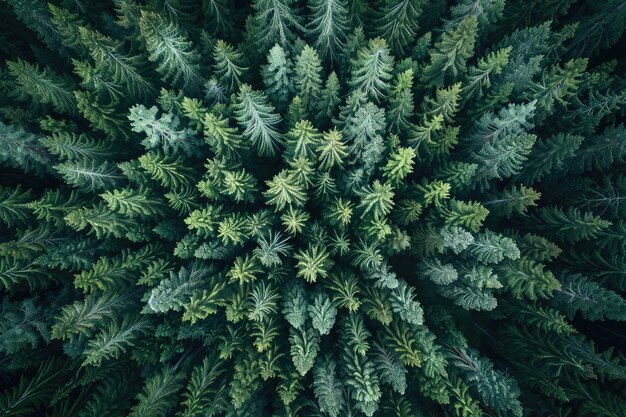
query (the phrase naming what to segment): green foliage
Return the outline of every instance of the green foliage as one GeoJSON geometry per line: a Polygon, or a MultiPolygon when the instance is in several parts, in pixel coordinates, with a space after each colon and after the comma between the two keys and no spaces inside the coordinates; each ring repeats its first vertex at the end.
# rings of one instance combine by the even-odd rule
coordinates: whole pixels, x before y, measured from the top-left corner
{"type": "Polygon", "coordinates": [[[257,148],[259,155],[273,155],[282,141],[282,136],[277,129],[277,125],[281,120],[280,116],[274,113],[274,108],[268,104],[267,99],[264,93],[252,90],[249,85],[243,85],[237,95],[234,108],[237,122],[243,130],[243,136],[257,148]]]}
{"type": "Polygon", "coordinates": [[[123,177],[115,165],[113,165],[108,162],[102,163],[88,160],[79,162],[67,162],[57,165],[55,168],[64,178],[67,183],[78,188],[83,191],[88,192],[100,191],[113,187],[123,180],[123,177]]]}
{"type": "Polygon", "coordinates": [[[455,29],[446,31],[442,36],[440,41],[436,43],[430,53],[430,63],[424,69],[422,77],[427,84],[432,85],[441,86],[457,79],[467,71],[466,61],[474,54],[474,45],[477,31],[478,21],[474,16],[469,16],[462,20],[455,29]]]}
{"type": "Polygon", "coordinates": [[[77,301],[72,304],[64,306],[60,315],[56,318],[54,326],[52,328],[51,337],[59,339],[66,339],[77,335],[89,333],[99,322],[114,317],[115,309],[120,308],[126,299],[124,296],[115,294],[107,297],[99,297],[95,294],[91,294],[82,301],[77,301]]]}
{"type": "Polygon", "coordinates": [[[519,187],[515,186],[505,189],[500,192],[486,194],[486,200],[481,203],[489,210],[491,214],[504,217],[509,218],[514,214],[524,214],[531,207],[536,206],[541,194],[532,188],[521,185],[519,187]]]}
{"type": "Polygon", "coordinates": [[[156,63],[156,69],[165,81],[192,90],[198,90],[202,79],[199,66],[200,56],[194,49],[193,45],[187,39],[185,31],[172,22],[167,20],[158,13],[142,12],[139,22],[140,32],[145,41],[150,61],[156,63]]]}
{"type": "Polygon", "coordinates": [[[10,391],[4,391],[0,397],[0,410],[3,414],[13,416],[27,416],[32,414],[41,404],[52,399],[58,388],[58,381],[67,374],[67,369],[63,367],[64,364],[58,361],[50,360],[41,363],[38,368],[33,377],[21,376],[18,385],[13,387],[10,391]]]}
{"type": "Polygon", "coordinates": [[[362,216],[364,216],[371,212],[374,217],[379,216],[384,216],[390,212],[393,206],[393,200],[394,195],[392,186],[389,184],[382,184],[378,181],[374,181],[371,187],[369,187],[365,190],[361,199],[361,202],[357,208],[361,210],[362,216]]]}
{"type": "Polygon", "coordinates": [[[557,0],[313,0],[81,1],[5,0],[0,7],[0,248],[0,415],[17,416],[339,417],[623,416],[626,374],[618,327],[626,318],[625,112],[626,93],[620,44],[626,23],[625,1],[557,0]]]}
{"type": "Polygon", "coordinates": [[[0,316],[2,319],[0,327],[0,352],[10,355],[22,350],[26,350],[38,347],[41,338],[46,342],[50,342],[50,337],[47,324],[43,316],[41,306],[35,304],[34,299],[27,299],[18,303],[10,303],[5,299],[0,306],[0,316]]]}
{"type": "Polygon", "coordinates": [[[245,73],[247,69],[243,63],[243,57],[241,53],[233,48],[231,45],[222,40],[218,40],[215,44],[213,52],[213,65],[214,75],[220,87],[224,89],[226,93],[231,93],[241,86],[242,82],[241,78],[245,73]]]}
{"type": "Polygon", "coordinates": [[[31,218],[31,213],[28,204],[32,198],[32,193],[28,190],[22,190],[20,186],[13,189],[4,187],[0,187],[0,218],[8,227],[24,224],[31,218]]]}
{"type": "Polygon", "coordinates": [[[96,334],[94,338],[89,341],[83,354],[84,358],[83,365],[90,365],[99,366],[103,361],[117,358],[131,346],[135,344],[140,336],[146,335],[150,330],[151,327],[149,322],[144,318],[126,316],[119,322],[113,322],[105,329],[96,334]]]}
{"type": "Polygon", "coordinates": [[[384,1],[378,25],[379,35],[390,43],[395,51],[402,52],[407,48],[417,33],[419,16],[425,3],[423,0],[403,0],[399,1],[384,1]]]}
{"type": "Polygon", "coordinates": [[[611,222],[605,220],[588,212],[582,214],[578,209],[571,207],[566,211],[556,207],[545,207],[534,213],[533,218],[537,218],[537,227],[541,230],[551,231],[555,237],[561,240],[577,241],[594,238],[601,232],[610,226],[611,222]]]}
{"type": "Polygon", "coordinates": [[[318,50],[323,58],[327,57],[332,61],[336,59],[339,52],[344,46],[348,28],[348,2],[341,0],[313,0],[308,3],[311,10],[311,20],[308,26],[309,34],[312,41],[312,45],[318,50]]]}
{"type": "Polygon", "coordinates": [[[134,406],[129,416],[132,417],[153,417],[166,416],[171,409],[176,405],[176,393],[181,389],[180,379],[180,375],[174,374],[173,370],[166,368],[147,380],[143,392],[137,395],[138,405],[134,406]]]}
{"type": "Polygon", "coordinates": [[[498,412],[504,413],[509,410],[514,416],[522,416],[522,408],[519,399],[519,389],[515,381],[498,370],[494,370],[493,364],[485,358],[479,357],[475,351],[469,350],[454,349],[451,353],[454,365],[459,369],[470,387],[476,390],[484,402],[498,412]]]}
{"type": "Polygon", "coordinates": [[[276,175],[273,179],[267,182],[268,190],[264,193],[269,204],[276,206],[276,210],[283,210],[287,205],[292,206],[290,205],[302,206],[306,201],[306,195],[302,186],[293,173],[291,173],[287,170],[283,170],[276,175]]]}
{"type": "Polygon", "coordinates": [[[193,154],[196,149],[195,140],[190,129],[181,129],[179,119],[175,116],[169,113],[165,113],[157,118],[158,109],[154,106],[149,109],[142,105],[131,106],[129,118],[131,122],[132,130],[135,132],[145,133],[147,137],[142,143],[146,149],[162,149],[166,152],[183,152],[189,154],[193,154]]]}
{"type": "Polygon", "coordinates": [[[40,145],[38,136],[17,125],[7,125],[0,121],[0,161],[5,165],[21,169],[26,172],[33,172],[39,175],[50,172],[50,157],[43,146],[40,145]]]}
{"type": "Polygon", "coordinates": [[[35,66],[21,60],[6,63],[10,74],[14,77],[20,88],[22,93],[31,97],[31,99],[37,102],[52,105],[58,112],[72,114],[76,112],[76,104],[75,99],[71,92],[75,88],[71,80],[56,74],[47,68],[40,70],[35,66]]]}
{"type": "Polygon", "coordinates": [[[50,153],[55,155],[60,159],[73,161],[90,160],[101,161],[114,156],[116,154],[109,142],[97,140],[84,134],[78,134],[71,132],[54,132],[53,134],[41,139],[40,141],[50,153]]]}
{"type": "Polygon", "coordinates": [[[304,112],[311,114],[318,104],[322,85],[321,72],[322,72],[321,61],[316,51],[307,44],[302,50],[296,60],[295,67],[295,71],[298,75],[295,80],[295,91],[301,102],[304,112]]]}
{"type": "Polygon", "coordinates": [[[289,341],[291,346],[290,350],[293,363],[296,369],[300,375],[305,375],[312,368],[319,349],[320,337],[319,333],[314,329],[305,326],[301,328],[290,327],[290,332],[289,341]]]}
{"type": "Polygon", "coordinates": [[[486,231],[476,237],[468,247],[465,252],[470,258],[475,259],[484,264],[500,263],[505,257],[514,260],[520,258],[520,252],[512,239],[496,234],[491,231],[486,231]]]}
{"type": "Polygon", "coordinates": [[[512,296],[519,299],[526,298],[533,300],[540,298],[549,298],[553,291],[560,289],[560,285],[559,281],[555,279],[552,273],[543,269],[543,265],[527,259],[519,259],[515,261],[506,261],[497,265],[496,269],[506,289],[510,292],[512,296]]]}
{"type": "Polygon", "coordinates": [[[309,306],[309,316],[311,319],[312,326],[322,335],[329,334],[334,324],[337,310],[328,296],[322,293],[319,293],[314,297],[312,302],[309,306]]]}
{"type": "Polygon", "coordinates": [[[223,393],[226,384],[222,383],[217,387],[212,386],[224,372],[225,370],[217,355],[212,356],[203,358],[202,363],[196,366],[193,370],[186,390],[183,395],[185,399],[182,403],[184,407],[184,411],[179,415],[182,417],[198,417],[202,415],[214,415],[226,408],[226,400],[223,393]]]}
{"type": "Polygon", "coordinates": [[[377,102],[387,97],[390,89],[390,83],[394,62],[393,58],[385,41],[381,39],[377,38],[370,41],[367,47],[362,49],[358,53],[357,60],[352,63],[352,76],[350,84],[352,88],[361,90],[370,98],[377,102]]]}
{"type": "Polygon", "coordinates": [[[284,51],[278,44],[272,47],[268,54],[268,63],[262,67],[261,71],[265,88],[269,98],[272,100],[278,109],[285,109],[289,103],[290,97],[294,90],[294,83],[293,64],[284,51]]]}
{"type": "Polygon", "coordinates": [[[344,406],[343,389],[343,385],[340,379],[338,378],[336,369],[337,365],[331,358],[325,357],[318,360],[313,372],[313,384],[315,395],[319,403],[321,411],[327,413],[333,417],[337,417],[340,413],[344,406]]]}
{"type": "Polygon", "coordinates": [[[469,68],[466,80],[466,84],[463,89],[463,94],[466,101],[474,96],[479,96],[483,94],[483,89],[488,90],[492,84],[492,78],[502,73],[502,71],[507,65],[512,48],[508,47],[494,52],[489,53],[486,57],[480,59],[476,65],[469,68]]]}
{"type": "Polygon", "coordinates": [[[170,272],[170,277],[162,280],[151,292],[148,301],[148,305],[153,312],[166,312],[170,310],[180,310],[184,304],[188,301],[195,291],[203,287],[204,281],[211,270],[194,265],[189,269],[182,267],[178,273],[170,272]]]}
{"type": "Polygon", "coordinates": [[[139,99],[145,98],[151,96],[154,90],[153,86],[142,75],[139,70],[141,63],[141,57],[126,54],[123,50],[122,43],[95,31],[91,31],[84,27],[80,27],[79,31],[81,42],[87,46],[89,53],[95,64],[97,69],[101,70],[114,83],[123,86],[135,97],[139,99]]]}
{"type": "Polygon", "coordinates": [[[295,36],[294,32],[302,29],[299,14],[292,0],[255,0],[252,7],[255,9],[254,22],[257,38],[253,40],[260,46],[263,51],[267,49],[276,42],[283,48],[288,48],[294,40],[295,36]]]}
{"type": "Polygon", "coordinates": [[[614,292],[601,286],[585,277],[579,274],[563,273],[560,276],[561,286],[556,295],[553,299],[553,303],[570,318],[573,318],[578,311],[585,319],[593,321],[610,319],[622,321],[626,319],[624,306],[626,302],[621,296],[614,292]]]}

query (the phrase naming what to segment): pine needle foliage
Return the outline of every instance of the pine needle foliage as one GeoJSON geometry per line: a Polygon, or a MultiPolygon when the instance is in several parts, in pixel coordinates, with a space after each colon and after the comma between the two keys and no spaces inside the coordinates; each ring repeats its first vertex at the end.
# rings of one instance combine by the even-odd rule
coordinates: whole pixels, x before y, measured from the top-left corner
{"type": "Polygon", "coordinates": [[[626,385],[623,326],[626,316],[626,151],[624,57],[626,3],[622,0],[251,0],[102,0],[4,0],[0,8],[0,416],[263,417],[558,417],[624,417],[626,385]]]}

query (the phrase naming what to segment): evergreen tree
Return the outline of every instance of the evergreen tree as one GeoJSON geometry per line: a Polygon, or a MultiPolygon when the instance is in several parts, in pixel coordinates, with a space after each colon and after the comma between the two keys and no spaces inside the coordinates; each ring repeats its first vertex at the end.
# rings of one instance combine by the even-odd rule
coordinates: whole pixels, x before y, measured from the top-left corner
{"type": "Polygon", "coordinates": [[[387,97],[390,87],[389,82],[392,77],[391,73],[393,69],[393,59],[387,46],[385,41],[378,38],[370,41],[367,48],[364,48],[359,51],[357,60],[352,64],[353,72],[352,71],[351,86],[355,89],[360,89],[373,100],[378,101],[387,97]]]}
{"type": "Polygon", "coordinates": [[[199,64],[200,56],[194,49],[192,44],[186,38],[185,32],[175,24],[166,20],[156,13],[142,13],[139,23],[142,36],[144,37],[150,60],[158,64],[156,68],[166,82],[170,82],[175,85],[179,85],[184,88],[189,87],[190,90],[198,90],[202,81],[199,64]]]}
{"type": "Polygon", "coordinates": [[[474,46],[477,30],[477,19],[473,16],[469,16],[461,21],[455,29],[446,31],[442,36],[440,41],[436,43],[430,53],[430,63],[425,67],[421,78],[429,85],[441,86],[457,79],[466,73],[467,67],[466,61],[474,55],[474,46]]]}
{"type": "Polygon", "coordinates": [[[308,26],[312,43],[319,52],[322,58],[328,57],[331,62],[336,60],[338,53],[345,45],[345,40],[347,35],[348,11],[347,3],[342,0],[310,0],[309,5],[311,10],[312,18],[308,26]]]}
{"type": "Polygon", "coordinates": [[[213,52],[213,67],[214,75],[220,87],[224,89],[226,94],[234,92],[242,83],[242,78],[247,70],[243,63],[243,55],[223,40],[218,40],[215,44],[213,52]]]}
{"type": "Polygon", "coordinates": [[[322,68],[320,58],[313,48],[306,45],[296,60],[295,71],[298,75],[295,81],[295,89],[297,96],[301,101],[304,112],[311,114],[319,103],[319,96],[322,84],[321,75],[322,68]]]}
{"type": "Polygon", "coordinates": [[[299,32],[303,29],[293,0],[255,0],[253,4],[255,11],[255,25],[258,32],[258,36],[255,40],[263,52],[266,51],[275,43],[285,49],[289,48],[295,37],[295,32],[299,32]]]}
{"type": "Polygon", "coordinates": [[[274,113],[274,108],[268,104],[267,99],[264,93],[252,90],[249,85],[243,85],[238,93],[234,106],[236,118],[242,129],[244,129],[243,136],[257,148],[260,155],[273,155],[282,141],[282,136],[277,130],[277,125],[280,121],[280,116],[274,113]]]}
{"type": "Polygon", "coordinates": [[[278,109],[284,110],[287,106],[294,89],[294,85],[293,64],[287,57],[283,49],[277,44],[270,49],[268,56],[268,63],[263,67],[261,71],[265,88],[270,98],[274,103],[278,109]]]}
{"type": "Polygon", "coordinates": [[[12,62],[7,62],[7,68],[18,84],[22,93],[27,95],[37,102],[52,105],[58,112],[72,114],[76,112],[76,101],[71,91],[75,88],[71,80],[54,73],[48,67],[41,71],[35,66],[31,65],[24,61],[19,60],[12,62]]]}
{"type": "Polygon", "coordinates": [[[421,0],[406,0],[396,1],[392,0],[383,2],[381,13],[378,23],[378,31],[380,36],[388,41],[394,50],[398,52],[404,52],[416,35],[418,27],[418,20],[425,2],[421,0]]]}

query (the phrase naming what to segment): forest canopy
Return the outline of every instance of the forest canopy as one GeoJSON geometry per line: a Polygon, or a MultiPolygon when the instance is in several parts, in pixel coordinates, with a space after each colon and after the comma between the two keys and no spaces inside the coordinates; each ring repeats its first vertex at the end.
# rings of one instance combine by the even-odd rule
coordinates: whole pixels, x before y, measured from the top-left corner
{"type": "Polygon", "coordinates": [[[67,0],[1,0],[0,5],[0,263],[0,416],[257,417],[626,417],[626,299],[626,130],[624,126],[626,0],[67,0]]]}

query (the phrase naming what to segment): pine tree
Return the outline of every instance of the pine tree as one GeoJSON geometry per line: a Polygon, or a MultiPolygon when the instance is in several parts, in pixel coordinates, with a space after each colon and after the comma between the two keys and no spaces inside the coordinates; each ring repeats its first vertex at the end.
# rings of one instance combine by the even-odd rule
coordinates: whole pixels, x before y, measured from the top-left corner
{"type": "Polygon", "coordinates": [[[484,89],[489,89],[491,86],[491,81],[492,77],[499,75],[507,65],[512,48],[508,47],[489,54],[486,57],[479,60],[476,66],[469,67],[466,84],[463,89],[464,100],[466,101],[474,95],[482,95],[484,89]]]}
{"type": "Polygon", "coordinates": [[[313,366],[317,354],[319,350],[319,333],[314,329],[305,327],[299,328],[301,329],[291,327],[289,340],[291,345],[291,357],[294,365],[300,375],[306,375],[313,366]]]}
{"type": "Polygon", "coordinates": [[[242,78],[245,74],[247,70],[243,63],[243,55],[223,40],[218,40],[215,44],[213,52],[213,74],[220,86],[225,90],[226,94],[234,92],[237,88],[242,86],[242,78]]]}
{"type": "Polygon", "coordinates": [[[468,16],[474,16],[478,19],[479,31],[483,37],[502,17],[505,6],[504,0],[481,0],[477,1],[471,0],[463,0],[457,2],[457,4],[451,8],[451,18],[446,25],[453,26],[468,16]]]}
{"type": "Polygon", "coordinates": [[[10,73],[19,85],[21,92],[29,96],[37,102],[52,105],[58,111],[62,113],[74,114],[76,111],[76,101],[71,92],[75,87],[70,79],[66,78],[54,73],[48,67],[41,70],[34,66],[22,60],[14,61],[7,61],[7,67],[10,73]]]}
{"type": "Polygon", "coordinates": [[[350,84],[355,89],[359,89],[372,99],[377,102],[387,97],[390,88],[389,81],[391,80],[394,60],[384,40],[377,38],[370,41],[367,47],[362,49],[358,52],[358,58],[352,65],[352,76],[350,84]]]}
{"type": "Polygon", "coordinates": [[[311,0],[308,5],[311,10],[312,18],[308,25],[309,35],[312,41],[312,45],[317,49],[323,59],[328,57],[331,62],[335,61],[339,52],[345,45],[345,41],[347,34],[348,12],[348,4],[342,0],[311,0]]]}
{"type": "Polygon", "coordinates": [[[419,16],[424,5],[423,0],[403,0],[399,1],[385,1],[383,5],[378,23],[378,31],[380,36],[388,41],[394,50],[398,52],[404,52],[417,33],[419,16]]]}
{"type": "Polygon", "coordinates": [[[297,96],[302,102],[303,109],[306,113],[311,114],[318,103],[320,90],[322,85],[321,74],[322,69],[320,59],[316,51],[307,45],[303,49],[296,61],[295,67],[295,71],[298,75],[295,81],[295,89],[297,96]]]}
{"type": "Polygon", "coordinates": [[[146,149],[162,148],[166,153],[172,153],[183,152],[189,154],[193,154],[197,149],[196,141],[191,130],[180,128],[180,122],[177,117],[169,113],[165,113],[157,118],[158,109],[154,106],[149,109],[142,105],[132,106],[128,117],[131,122],[133,132],[140,132],[144,133],[148,136],[142,143],[146,149]]]}
{"type": "Polygon", "coordinates": [[[30,208],[27,203],[31,201],[33,197],[30,190],[22,190],[20,186],[14,188],[0,187],[0,218],[8,227],[26,224],[31,219],[32,215],[30,211],[30,208]]]}
{"type": "Polygon", "coordinates": [[[167,82],[197,91],[202,81],[199,64],[200,56],[194,49],[192,44],[187,39],[185,32],[175,24],[166,20],[156,13],[142,13],[139,23],[142,36],[145,40],[150,60],[158,64],[156,68],[163,78],[167,82]]]}
{"type": "Polygon", "coordinates": [[[246,85],[242,85],[234,104],[236,118],[242,129],[244,129],[243,135],[250,142],[257,147],[259,155],[273,155],[282,141],[282,136],[277,130],[277,124],[281,121],[280,116],[274,113],[274,108],[268,104],[267,99],[264,93],[252,90],[250,86],[246,85]]]}
{"type": "Polygon", "coordinates": [[[112,322],[109,326],[98,333],[95,338],[90,340],[83,354],[84,358],[83,365],[92,365],[99,366],[103,360],[107,360],[118,357],[136,342],[137,338],[148,333],[151,327],[146,319],[129,317],[124,317],[121,322],[112,322]]]}
{"type": "Polygon", "coordinates": [[[598,233],[604,230],[610,226],[611,222],[605,220],[588,212],[582,213],[578,210],[571,207],[566,211],[557,207],[545,207],[534,213],[534,217],[538,219],[537,226],[540,230],[548,230],[553,232],[554,236],[561,240],[579,241],[596,237],[598,233]]]}
{"type": "Polygon", "coordinates": [[[578,312],[586,319],[592,321],[609,319],[616,320],[624,320],[623,310],[624,299],[614,292],[603,287],[579,274],[572,274],[562,273],[560,277],[561,287],[558,291],[557,295],[553,298],[553,304],[571,318],[578,312]]]}
{"type": "Polygon", "coordinates": [[[294,89],[293,63],[287,57],[284,50],[277,44],[270,49],[268,56],[268,63],[262,69],[262,73],[264,85],[269,97],[278,109],[284,110],[287,106],[294,89]]]}
{"type": "Polygon", "coordinates": [[[269,49],[276,41],[281,48],[288,48],[295,38],[295,32],[300,32],[302,28],[298,12],[292,0],[255,0],[253,6],[256,13],[254,17],[256,27],[259,32],[259,36],[255,40],[260,47],[262,51],[269,49]]]}
{"type": "Polygon", "coordinates": [[[540,180],[553,170],[557,170],[564,166],[564,162],[573,156],[583,141],[583,137],[561,133],[555,136],[542,141],[537,142],[529,155],[520,175],[524,179],[530,183],[540,180]]]}
{"type": "Polygon", "coordinates": [[[139,71],[141,61],[139,56],[132,56],[123,52],[121,43],[115,41],[97,32],[88,30],[88,29],[80,26],[79,30],[81,42],[87,45],[91,56],[96,65],[96,68],[104,72],[114,83],[125,86],[131,94],[139,99],[149,97],[153,94],[154,90],[153,86],[147,81],[139,71]]]}
{"type": "Polygon", "coordinates": [[[161,372],[156,374],[147,381],[144,390],[136,397],[139,401],[132,411],[129,415],[133,417],[146,416],[150,416],[154,417],[167,415],[168,411],[176,405],[176,393],[181,389],[180,376],[174,373],[171,369],[166,368],[161,372]]]}
{"type": "Polygon", "coordinates": [[[337,365],[330,357],[320,358],[314,368],[314,380],[313,384],[316,396],[320,405],[320,410],[327,413],[333,417],[337,417],[343,408],[344,404],[342,381],[338,378],[336,369],[337,365]]]}
{"type": "Polygon", "coordinates": [[[455,29],[446,31],[442,36],[440,41],[436,43],[430,53],[430,61],[429,65],[425,67],[422,77],[425,83],[432,85],[441,86],[457,79],[467,71],[466,62],[474,53],[474,46],[477,30],[478,20],[473,16],[469,16],[461,21],[455,29]]]}
{"type": "Polygon", "coordinates": [[[8,125],[0,122],[0,153],[0,161],[9,166],[20,168],[26,172],[33,172],[40,175],[51,171],[49,164],[51,157],[39,143],[40,139],[38,135],[27,131],[23,128],[18,126],[8,125]]]}

